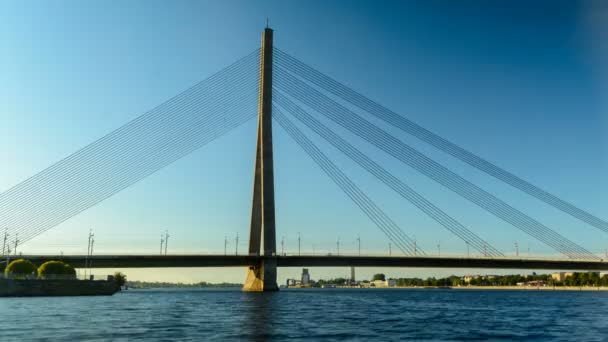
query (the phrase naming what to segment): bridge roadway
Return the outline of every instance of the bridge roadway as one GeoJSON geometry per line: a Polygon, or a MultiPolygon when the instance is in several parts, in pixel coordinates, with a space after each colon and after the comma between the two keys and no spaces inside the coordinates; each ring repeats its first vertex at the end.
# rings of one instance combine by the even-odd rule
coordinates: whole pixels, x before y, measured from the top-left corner
{"type": "MultiPolygon", "coordinates": [[[[274,257],[279,267],[399,267],[422,268],[479,268],[502,269],[531,269],[554,270],[583,271],[608,271],[608,261],[591,261],[560,259],[521,258],[437,257],[419,256],[415,257],[397,256],[347,256],[325,255],[309,256],[286,255],[274,257]]],[[[95,255],[88,258],[91,268],[157,268],[180,267],[242,267],[258,265],[262,257],[253,255],[95,255]]],[[[18,257],[27,259],[39,265],[47,260],[62,260],[77,268],[83,268],[87,259],[85,255],[23,255],[18,257]]]]}

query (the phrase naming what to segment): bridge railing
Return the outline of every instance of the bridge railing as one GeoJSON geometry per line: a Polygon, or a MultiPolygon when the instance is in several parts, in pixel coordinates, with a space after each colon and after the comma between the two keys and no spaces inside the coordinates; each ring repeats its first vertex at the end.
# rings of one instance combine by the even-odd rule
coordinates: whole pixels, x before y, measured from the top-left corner
{"type": "MultiPolygon", "coordinates": [[[[300,256],[305,257],[380,257],[403,258],[442,258],[475,259],[510,260],[530,260],[579,261],[591,261],[587,259],[568,258],[560,255],[522,255],[486,256],[479,254],[473,254],[467,255],[452,253],[409,255],[405,255],[396,253],[376,252],[363,252],[360,254],[356,252],[346,251],[339,254],[331,251],[316,251],[314,252],[296,252],[274,253],[278,257],[296,257],[300,256]]],[[[180,253],[164,255],[155,254],[107,253],[101,253],[88,257],[81,254],[65,254],[61,255],[53,254],[25,254],[14,258],[10,258],[9,262],[17,258],[33,258],[37,259],[42,258],[46,258],[65,261],[69,263],[70,258],[86,258],[94,265],[96,259],[119,257],[169,258],[190,257],[204,257],[223,258],[260,256],[257,254],[251,253],[218,253],[214,254],[206,253],[180,253]]],[[[603,255],[598,255],[598,262],[606,262],[608,259],[603,255]]],[[[4,258],[0,256],[0,266],[7,262],[4,258]]]]}
{"type": "MultiPolygon", "coordinates": [[[[309,253],[280,253],[276,256],[296,257],[294,256],[313,257],[313,256],[320,257],[383,257],[406,258],[434,258],[438,259],[445,258],[473,259],[514,260],[542,260],[571,261],[589,261],[589,259],[583,259],[569,258],[557,255],[523,255],[487,256],[476,254],[467,255],[447,253],[437,254],[415,255],[407,255],[392,253],[393,254],[383,253],[340,253],[340,254],[329,252],[321,252],[309,253]]],[[[606,258],[601,258],[598,262],[608,261],[606,258]]]]}

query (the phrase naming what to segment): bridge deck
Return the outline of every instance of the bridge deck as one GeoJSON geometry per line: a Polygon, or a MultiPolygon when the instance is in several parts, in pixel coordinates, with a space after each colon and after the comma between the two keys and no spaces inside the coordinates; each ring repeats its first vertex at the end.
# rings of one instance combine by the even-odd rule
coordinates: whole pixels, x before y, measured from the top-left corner
{"type": "MultiPolygon", "coordinates": [[[[288,256],[275,256],[278,267],[347,267],[351,266],[364,267],[401,267],[424,268],[480,268],[503,269],[523,269],[608,271],[608,262],[602,261],[591,261],[556,259],[495,258],[432,257],[369,256],[288,256]]],[[[180,267],[245,267],[259,264],[261,257],[246,255],[96,255],[89,258],[91,268],[157,268],[180,267]]],[[[18,257],[27,259],[37,264],[50,260],[62,260],[78,268],[85,267],[86,256],[80,255],[26,255],[18,257]]]]}

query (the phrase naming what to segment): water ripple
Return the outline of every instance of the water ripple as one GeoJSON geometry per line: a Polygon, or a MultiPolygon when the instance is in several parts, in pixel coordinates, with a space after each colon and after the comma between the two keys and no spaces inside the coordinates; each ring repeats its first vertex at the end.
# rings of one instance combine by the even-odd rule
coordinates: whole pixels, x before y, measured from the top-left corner
{"type": "Polygon", "coordinates": [[[509,291],[401,290],[322,289],[318,290],[290,290],[265,294],[244,293],[237,290],[132,290],[109,297],[15,298],[0,299],[0,341],[241,341],[368,341],[373,340],[398,341],[406,339],[425,340],[511,340],[604,341],[608,335],[608,321],[604,318],[608,307],[608,292],[509,291]]]}

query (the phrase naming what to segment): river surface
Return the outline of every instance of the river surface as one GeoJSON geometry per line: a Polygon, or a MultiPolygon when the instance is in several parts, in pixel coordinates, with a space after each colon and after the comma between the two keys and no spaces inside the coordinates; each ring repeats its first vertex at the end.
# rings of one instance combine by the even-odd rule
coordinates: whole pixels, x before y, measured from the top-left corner
{"type": "Polygon", "coordinates": [[[0,298],[0,341],[221,341],[225,340],[280,341],[304,340],[309,341],[396,341],[408,339],[425,340],[527,340],[608,341],[608,292],[460,290],[438,289],[304,289],[285,290],[277,293],[244,293],[237,289],[186,290],[182,289],[159,289],[155,290],[131,290],[108,297],[0,298]]]}

